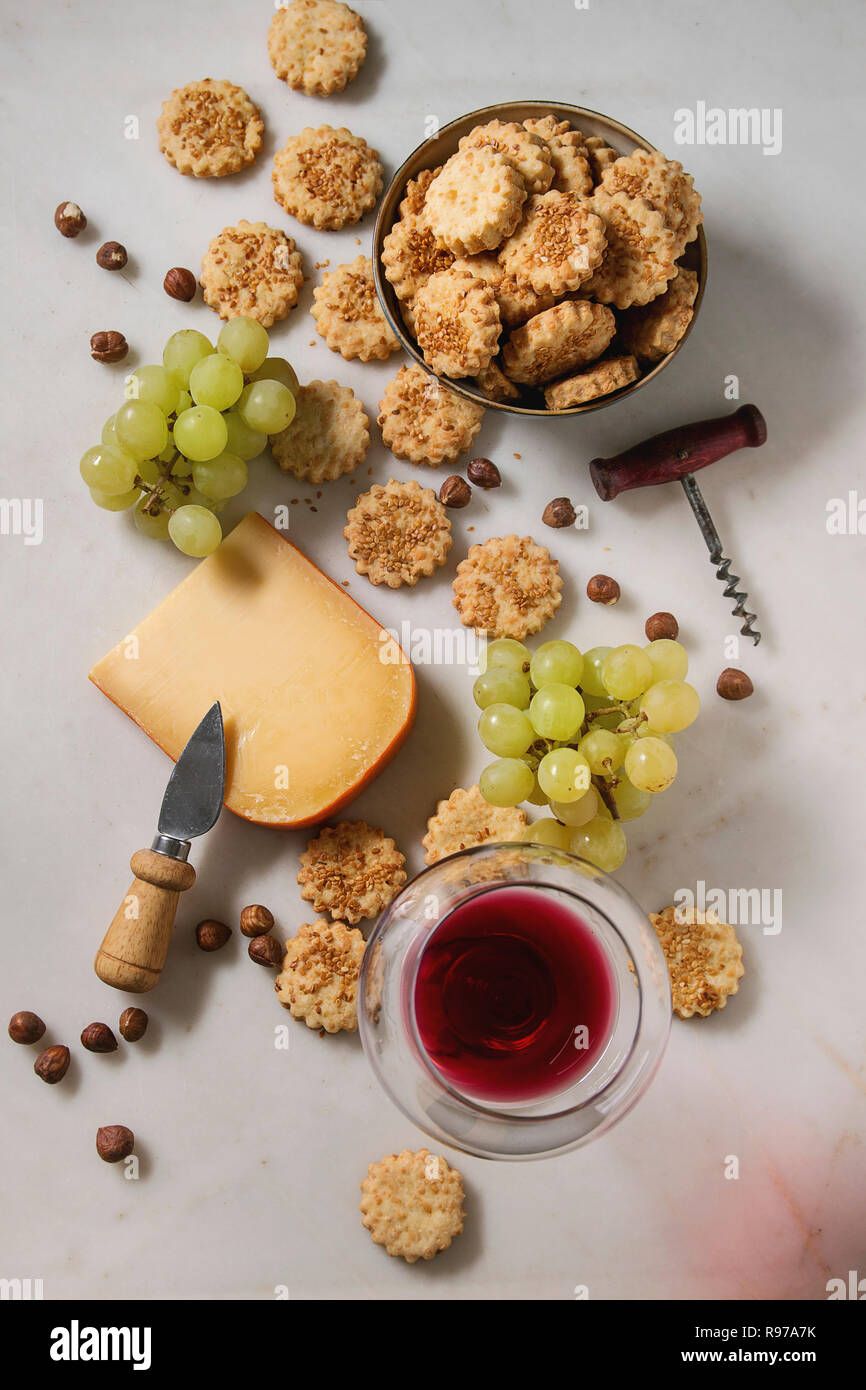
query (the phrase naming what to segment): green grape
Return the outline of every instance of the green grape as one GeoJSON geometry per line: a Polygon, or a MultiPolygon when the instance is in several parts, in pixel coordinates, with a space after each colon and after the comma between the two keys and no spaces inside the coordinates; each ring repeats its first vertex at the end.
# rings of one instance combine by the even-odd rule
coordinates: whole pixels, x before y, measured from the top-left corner
{"type": "Polygon", "coordinates": [[[82,456],[79,465],[80,474],[87,486],[107,495],[118,495],[128,492],[133,486],[137,471],[137,464],[135,458],[122,448],[106,444],[90,447],[82,456]]]}
{"type": "Polygon", "coordinates": [[[171,414],[177,409],[180,391],[177,383],[172,374],[162,365],[146,365],[137,369],[126,378],[125,395],[128,400],[138,400],[153,403],[167,416],[171,414]]]}
{"type": "Polygon", "coordinates": [[[192,470],[195,487],[209,499],[222,500],[235,496],[247,486],[248,472],[246,464],[242,459],[225,451],[214,459],[195,463],[192,470]]]}
{"type": "Polygon", "coordinates": [[[216,549],[222,538],[221,526],[216,517],[206,508],[196,505],[183,505],[171,515],[168,525],[168,533],[175,546],[184,554],[196,558],[206,556],[216,549]]]}
{"type": "Polygon", "coordinates": [[[584,698],[590,729],[594,730],[599,728],[614,731],[626,716],[619,707],[611,709],[613,702],[610,696],[597,697],[584,693],[584,698]],[[599,710],[610,711],[602,714],[597,714],[599,710]]]}
{"type": "Polygon", "coordinates": [[[573,738],[581,727],[585,712],[584,702],[579,692],[569,685],[552,683],[546,685],[535,693],[529,707],[529,719],[538,736],[559,741],[566,742],[573,738]]]}
{"type": "Polygon", "coordinates": [[[626,856],[627,846],[625,834],[618,822],[608,818],[599,816],[584,825],[574,830],[571,837],[571,848],[573,852],[606,872],[613,872],[621,865],[626,856]]]}
{"type": "Polygon", "coordinates": [[[652,795],[636,787],[628,779],[622,779],[613,790],[612,794],[620,819],[624,821],[628,821],[638,818],[647,810],[652,801],[652,795]]]}
{"type": "Polygon", "coordinates": [[[521,673],[503,668],[493,668],[478,676],[473,686],[473,697],[477,706],[483,710],[494,703],[505,703],[521,710],[528,708],[530,701],[530,688],[528,679],[521,673]]]}
{"type": "Polygon", "coordinates": [[[171,512],[180,508],[188,501],[188,494],[177,485],[166,479],[160,481],[159,490],[162,505],[165,510],[171,512]]]}
{"type": "Polygon", "coordinates": [[[202,507],[210,511],[215,512],[224,505],[224,501],[215,499],[201,492],[194,486],[190,486],[182,493],[180,505],[193,505],[202,507]]]}
{"type": "Polygon", "coordinates": [[[247,461],[255,458],[263,452],[268,442],[266,433],[250,429],[239,416],[235,410],[230,410],[223,416],[227,429],[227,451],[247,461]]]}
{"type": "Polygon", "coordinates": [[[527,842],[568,851],[571,844],[571,832],[568,827],[551,818],[543,818],[525,827],[522,838],[527,842]]]}
{"type": "Polygon", "coordinates": [[[537,775],[533,774],[534,783],[533,790],[524,799],[533,805],[542,806],[546,806],[549,800],[545,792],[541,789],[537,779],[537,775]]]}
{"type": "Polygon", "coordinates": [[[496,703],[487,707],[481,715],[478,724],[478,732],[485,747],[497,757],[519,758],[527,751],[535,736],[532,724],[524,712],[506,703],[496,703]]]}
{"type": "Polygon", "coordinates": [[[194,466],[193,462],[180,454],[173,462],[171,472],[173,476],[182,479],[189,478],[192,474],[194,466]]]}
{"type": "Polygon", "coordinates": [[[210,406],[193,406],[177,417],[174,428],[174,437],[177,448],[188,458],[197,463],[214,459],[226,449],[227,439],[227,427],[223,416],[210,406]]]}
{"type": "Polygon", "coordinates": [[[593,726],[588,734],[583,738],[578,746],[586,758],[594,775],[610,775],[620,766],[625,749],[625,741],[621,736],[612,731],[593,726]]]}
{"type": "Polygon", "coordinates": [[[112,511],[126,510],[137,502],[141,494],[139,489],[134,487],[127,492],[113,495],[101,492],[94,488],[89,489],[91,498],[97,506],[105,510],[112,511]]]}
{"type": "Polygon", "coordinates": [[[653,730],[658,733],[674,733],[686,728],[696,719],[700,710],[700,701],[697,691],[689,684],[680,680],[666,679],[655,683],[641,696],[640,710],[646,717],[653,730]]]}
{"type": "Polygon", "coordinates": [[[290,389],[278,381],[266,381],[252,382],[245,387],[238,402],[237,409],[240,417],[249,428],[271,434],[278,434],[292,423],[296,409],[296,400],[290,389]]]}
{"type": "Polygon", "coordinates": [[[160,463],[169,463],[173,461],[177,452],[174,442],[173,431],[169,428],[168,435],[168,439],[165,448],[161,451],[157,457],[160,463]]]}
{"type": "Polygon", "coordinates": [[[649,659],[641,648],[633,644],[624,644],[612,650],[603,661],[602,668],[602,677],[606,691],[615,699],[630,700],[641,694],[652,682],[652,667],[649,659]]]}
{"type": "Polygon", "coordinates": [[[637,789],[650,793],[658,793],[669,787],[674,780],[677,772],[677,760],[673,749],[659,738],[649,737],[640,740],[636,740],[626,752],[624,763],[626,775],[637,789]]]}
{"type": "Polygon", "coordinates": [[[214,347],[206,336],[194,329],[184,329],[175,333],[167,340],[163,352],[163,363],[181,389],[188,389],[191,371],[198,361],[215,351],[214,347]]]}
{"type": "Polygon", "coordinates": [[[117,437],[124,449],[136,459],[141,460],[154,458],[166,447],[168,436],[168,429],[165,416],[158,406],[148,401],[128,400],[118,410],[115,417],[117,437]]]}
{"type": "Polygon", "coordinates": [[[269,343],[268,335],[265,329],[255,320],[241,316],[229,320],[220,331],[217,344],[218,351],[235,361],[244,373],[252,373],[262,366],[267,356],[269,343]]]}
{"type": "Polygon", "coordinates": [[[552,801],[568,803],[579,800],[587,791],[591,783],[591,776],[589,766],[585,758],[576,749],[565,747],[550,751],[542,758],[538,768],[537,775],[539,785],[552,801]]]}
{"type": "Polygon", "coordinates": [[[505,638],[492,641],[486,646],[485,659],[485,672],[498,667],[526,674],[530,671],[531,657],[530,652],[524,644],[512,639],[505,638]]]}
{"type": "Polygon", "coordinates": [[[189,390],[181,390],[179,394],[178,401],[174,414],[179,414],[190,407],[193,403],[189,390]]]}
{"type": "Polygon", "coordinates": [[[486,801],[492,805],[502,807],[516,806],[532,792],[535,782],[533,773],[526,763],[516,758],[501,758],[485,767],[479,778],[479,790],[486,801]]]}
{"type": "Polygon", "coordinates": [[[138,479],[149,486],[154,486],[164,477],[163,472],[157,460],[154,459],[150,460],[141,460],[137,462],[137,473],[138,479]]]}
{"type": "Polygon", "coordinates": [[[603,699],[607,703],[607,693],[602,678],[601,672],[604,661],[613,649],[609,647],[602,646],[590,649],[583,654],[583,668],[580,684],[584,694],[603,699]]]}
{"type": "Polygon", "coordinates": [[[134,507],[133,518],[136,528],[145,536],[156,539],[168,539],[169,516],[167,512],[160,510],[154,514],[144,510],[149,498],[145,497],[134,507]]]}
{"type": "Polygon", "coordinates": [[[556,801],[551,801],[550,805],[554,815],[568,827],[573,828],[584,825],[598,814],[601,803],[595,788],[591,785],[584,794],[576,801],[568,803],[556,801]]]}
{"type": "Polygon", "coordinates": [[[101,443],[120,447],[116,431],[116,418],[113,414],[105,423],[102,429],[101,436],[101,443]]]}
{"type": "Polygon", "coordinates": [[[562,684],[576,688],[580,683],[583,666],[583,656],[575,644],[562,640],[554,640],[541,644],[531,658],[530,675],[533,683],[537,689],[550,684],[562,684]]]}
{"type": "Polygon", "coordinates": [[[253,382],[265,380],[275,380],[280,382],[288,388],[296,398],[299,390],[299,383],[296,373],[286,359],[279,357],[267,357],[260,367],[255,372],[249,373],[249,380],[253,382]]]}
{"type": "Polygon", "coordinates": [[[688,672],[688,655],[686,649],[679,643],[671,639],[659,639],[646,645],[643,649],[651,662],[654,682],[665,679],[683,680],[688,672]]]}
{"type": "Polygon", "coordinates": [[[212,353],[196,363],[190,374],[189,387],[192,399],[196,404],[209,406],[221,412],[234,405],[244,389],[243,373],[237,363],[220,353],[212,353]]]}

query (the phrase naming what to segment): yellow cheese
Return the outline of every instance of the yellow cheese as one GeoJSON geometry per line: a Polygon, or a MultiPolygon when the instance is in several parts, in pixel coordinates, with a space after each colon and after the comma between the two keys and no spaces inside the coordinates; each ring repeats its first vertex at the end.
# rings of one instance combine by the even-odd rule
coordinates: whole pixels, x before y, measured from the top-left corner
{"type": "Polygon", "coordinates": [[[216,699],[222,703],[227,755],[226,806],[244,818],[280,827],[313,824],[343,808],[382,768],[405,739],[415,715],[416,691],[412,667],[378,623],[257,513],[252,513],[127,637],[94,666],[89,678],[175,760],[207,709],[216,699]]]}

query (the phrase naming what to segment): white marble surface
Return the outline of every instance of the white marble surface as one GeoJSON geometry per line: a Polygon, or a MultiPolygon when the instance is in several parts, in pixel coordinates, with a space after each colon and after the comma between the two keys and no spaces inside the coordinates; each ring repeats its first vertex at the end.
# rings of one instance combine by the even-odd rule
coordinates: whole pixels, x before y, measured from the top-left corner
{"type": "MultiPolygon", "coordinates": [[[[827,535],[826,501],[863,487],[863,344],[855,282],[863,260],[861,6],[609,0],[414,4],[357,0],[370,32],[370,59],[354,86],[326,103],[292,93],[273,77],[264,47],[270,4],[156,0],[135,11],[107,0],[5,8],[0,68],[3,97],[3,495],[44,498],[44,543],[0,537],[3,605],[2,1008],[38,1010],[54,1039],[74,1044],[74,1066],[61,1087],[45,1088],[32,1075],[33,1052],[4,1043],[0,1277],[42,1277],[46,1297],[270,1298],[284,1284],[293,1298],[569,1299],[584,1284],[593,1298],[824,1298],[827,1278],[866,1267],[863,1209],[864,1066],[862,871],[863,537],[827,535]],[[524,527],[549,539],[566,575],[567,597],[554,628],[582,645],[639,638],[647,613],[676,610],[705,706],[699,725],[682,737],[678,786],[633,829],[621,881],[651,910],[687,883],[783,890],[782,932],[744,927],[747,976],[723,1015],[676,1025],[662,1071],[638,1110],[599,1144],[549,1163],[509,1166],[464,1159],[469,1215],[461,1242],[428,1267],[388,1260],[359,1227],[356,1188],[369,1160],[423,1139],[375,1088],[355,1038],[321,1039],[298,1024],[288,1053],[275,1052],[272,980],[244,960],[240,940],[212,959],[194,949],[190,925],[205,914],[233,919],[248,900],[269,902],[287,930],[303,919],[294,875],[304,836],[257,829],[226,814],[195,856],[200,879],[185,903],[146,1041],[105,1059],[82,1053],[76,1036],[94,1017],[114,1022],[126,999],[108,992],[91,971],[91,956],[126,884],[128,854],[149,838],[170,764],[86,679],[87,668],[185,575],[190,562],[88,505],[76,461],[114,405],[126,367],[103,369],[89,359],[90,333],[118,327],[135,347],[129,363],[151,361],[175,327],[217,327],[207,307],[175,305],[160,289],[169,265],[197,266],[210,236],[239,217],[268,219],[296,234],[307,263],[348,260],[369,244],[371,222],[335,235],[290,225],[271,199],[270,156],[304,124],[347,124],[380,149],[389,171],[424,137],[428,116],[445,120],[494,100],[547,95],[612,113],[687,164],[704,196],[711,271],[700,322],[676,364],[629,404],[582,419],[536,424],[489,417],[476,448],[499,462],[506,484],[454,518],[455,559],[472,539],[524,527]],[[680,490],[644,491],[606,507],[595,500],[584,463],[678,422],[723,412],[727,374],[769,419],[769,445],[720,464],[700,479],[720,532],[760,616],[764,645],[740,653],[757,691],[744,706],[723,704],[713,690],[734,624],[680,490]],[[153,126],[162,100],[174,86],[207,74],[240,82],[263,108],[267,148],[252,172],[217,182],[184,180],[158,154],[153,126]],[[783,109],[783,151],[773,158],[754,147],[674,147],[674,110],[697,104],[783,109]],[[99,1163],[92,1146],[97,1125],[119,1121],[135,1128],[142,1165],[138,1183],[99,1163]],[[588,532],[543,533],[541,508],[563,492],[591,506],[588,532]],[[78,199],[91,221],[86,237],[62,242],[51,221],[60,198],[78,199]],[[601,569],[620,579],[624,598],[615,610],[594,609],[582,595],[587,578],[601,569]],[[128,245],[130,267],[110,277],[92,259],[106,237],[128,245]],[[126,117],[140,119],[140,140],[123,137],[126,117]],[[739,1180],[723,1178],[727,1155],[739,1158],[739,1180]]],[[[355,810],[399,831],[414,868],[430,804],[481,768],[467,676],[456,669],[420,668],[420,717],[406,749],[355,810]]],[[[450,569],[410,593],[373,591],[348,563],[340,531],[351,488],[336,483],[311,516],[301,504],[293,538],[387,623],[450,624],[450,569]]],[[[314,337],[308,284],[302,305],[272,336],[305,378],[333,376],[358,390],[371,413],[395,365],[345,364],[314,337]]],[[[266,513],[294,490],[263,462],[245,499],[266,513]]],[[[413,474],[375,442],[369,458],[376,479],[413,474]]]]}

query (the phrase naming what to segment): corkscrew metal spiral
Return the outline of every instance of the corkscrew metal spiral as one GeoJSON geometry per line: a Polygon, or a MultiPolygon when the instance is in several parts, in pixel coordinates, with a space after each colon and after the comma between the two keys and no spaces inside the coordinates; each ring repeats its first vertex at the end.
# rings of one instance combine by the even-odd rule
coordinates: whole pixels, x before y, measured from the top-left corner
{"type": "Polygon", "coordinates": [[[745,608],[748,597],[748,593],[737,588],[741,576],[730,573],[732,561],[724,556],[722,544],[700,491],[692,474],[686,474],[680,481],[692,508],[709,551],[711,563],[716,567],[716,578],[725,583],[724,596],[737,600],[732,611],[735,616],[743,618],[744,624],[740,629],[741,635],[750,637],[756,646],[761,640],[762,633],[753,626],[758,616],[745,608]]]}

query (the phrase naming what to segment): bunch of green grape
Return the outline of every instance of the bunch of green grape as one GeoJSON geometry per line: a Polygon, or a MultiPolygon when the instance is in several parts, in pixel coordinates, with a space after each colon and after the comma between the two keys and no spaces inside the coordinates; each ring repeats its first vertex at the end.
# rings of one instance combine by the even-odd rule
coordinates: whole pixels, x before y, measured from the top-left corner
{"type": "Polygon", "coordinates": [[[622,822],[642,816],[656,795],[671,786],[678,770],[672,735],[690,726],[700,711],[698,692],[685,681],[689,657],[681,643],[663,638],[641,646],[596,647],[584,653],[564,639],[546,642],[533,653],[521,642],[502,638],[487,646],[485,670],[474,681],[474,700],[482,712],[477,725],[481,740],[496,759],[481,774],[478,787],[489,804],[510,808],[524,801],[549,807],[553,815],[526,827],[527,840],[572,851],[610,873],[621,865],[627,852],[622,822]]]}
{"type": "Polygon", "coordinates": [[[127,378],[125,401],[103,426],[100,443],[86,450],[80,461],[80,472],[96,505],[111,512],[132,509],[135,526],[148,537],[171,540],[182,553],[198,558],[211,553],[223,538],[217,514],[226,500],[242,492],[248,481],[247,462],[262,453],[269,436],[287,428],[295,415],[298,380],[287,360],[268,356],[268,332],[254,320],[238,316],[221,327],[216,349],[205,335],[193,329],[178,330],[165,343],[162,365],[141,366],[127,378]]]}

